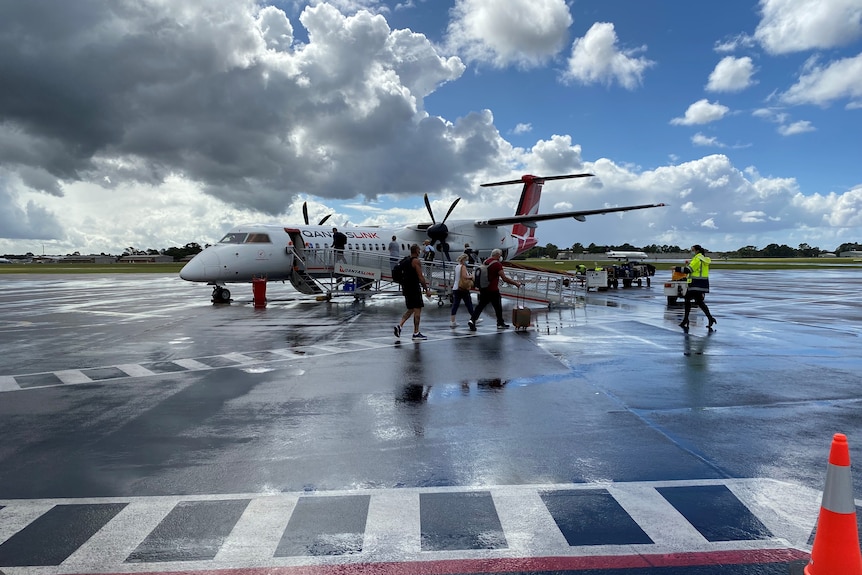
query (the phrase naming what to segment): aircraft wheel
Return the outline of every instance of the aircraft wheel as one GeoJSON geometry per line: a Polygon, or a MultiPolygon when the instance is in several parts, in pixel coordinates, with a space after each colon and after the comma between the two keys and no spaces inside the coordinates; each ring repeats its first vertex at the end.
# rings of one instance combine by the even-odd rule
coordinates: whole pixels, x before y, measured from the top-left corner
{"type": "Polygon", "coordinates": [[[637,286],[640,287],[642,286],[642,281],[643,280],[639,279],[637,281],[637,286]]]}
{"type": "Polygon", "coordinates": [[[646,283],[647,287],[650,287],[651,285],[651,280],[648,276],[646,279],[646,283]]]}
{"type": "Polygon", "coordinates": [[[445,303],[442,298],[438,300],[438,307],[443,307],[445,303]]]}
{"type": "Polygon", "coordinates": [[[667,305],[670,306],[675,305],[677,300],[678,299],[674,296],[667,296],[667,305]]]}
{"type": "Polygon", "coordinates": [[[231,294],[229,290],[225,288],[217,288],[213,295],[213,299],[218,302],[223,303],[230,301],[231,294]]]}

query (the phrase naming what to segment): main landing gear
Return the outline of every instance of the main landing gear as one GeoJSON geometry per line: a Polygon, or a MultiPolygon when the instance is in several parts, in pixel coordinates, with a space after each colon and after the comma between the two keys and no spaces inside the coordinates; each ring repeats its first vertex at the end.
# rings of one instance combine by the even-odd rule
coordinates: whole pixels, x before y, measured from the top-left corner
{"type": "Polygon", "coordinates": [[[231,295],[230,291],[226,288],[219,285],[215,285],[213,289],[212,298],[212,302],[216,304],[225,304],[231,302],[231,295]]]}

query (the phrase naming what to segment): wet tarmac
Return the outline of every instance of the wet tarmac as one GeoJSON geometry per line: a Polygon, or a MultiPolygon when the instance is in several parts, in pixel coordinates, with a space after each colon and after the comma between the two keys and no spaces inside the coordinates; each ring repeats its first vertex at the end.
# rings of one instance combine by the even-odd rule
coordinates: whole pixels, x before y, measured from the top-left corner
{"type": "MultiPolygon", "coordinates": [[[[683,308],[667,307],[658,276],[650,287],[588,292],[574,309],[533,309],[533,324],[527,332],[497,331],[492,315],[470,333],[463,308],[456,329],[449,328],[449,309],[428,301],[421,321],[427,342],[393,337],[392,327],[403,311],[403,300],[390,296],[317,302],[280,284],[270,285],[267,308],[253,308],[250,286],[235,286],[232,305],[210,304],[210,288],[165,276],[21,276],[0,278],[0,569],[8,575],[266,568],[336,570],[445,573],[574,571],[637,572],[724,573],[716,565],[734,565],[733,573],[784,573],[804,562],[818,513],[832,434],[846,433],[854,462],[862,451],[862,297],[859,270],[744,271],[715,271],[708,303],[719,322],[711,332],[697,311],[687,334],[678,327],[683,308]]],[[[853,476],[855,494],[862,493],[862,472],[853,476]]]]}

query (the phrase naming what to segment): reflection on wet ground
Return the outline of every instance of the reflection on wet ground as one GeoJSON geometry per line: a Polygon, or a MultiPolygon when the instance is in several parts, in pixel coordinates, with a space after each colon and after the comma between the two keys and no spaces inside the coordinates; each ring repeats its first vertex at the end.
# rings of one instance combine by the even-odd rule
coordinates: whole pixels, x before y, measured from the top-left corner
{"type": "MultiPolygon", "coordinates": [[[[396,341],[390,328],[404,310],[400,297],[331,302],[284,299],[256,311],[236,288],[234,305],[212,306],[208,291],[172,278],[131,277],[113,280],[7,281],[0,292],[2,363],[0,377],[0,519],[20,518],[19,527],[0,528],[0,567],[37,556],[24,528],[31,522],[53,534],[67,517],[88,513],[116,527],[77,544],[91,550],[118,549],[112,563],[82,563],[120,573],[127,561],[154,562],[175,543],[174,533],[190,539],[188,569],[249,565],[219,561],[252,548],[270,566],[299,553],[359,555],[370,562],[381,557],[370,542],[385,546],[387,558],[414,557],[405,548],[483,558],[588,555],[571,520],[586,509],[601,509],[612,533],[633,525],[652,542],[627,542],[629,554],[712,552],[718,547],[691,533],[728,533],[744,507],[756,515],[744,540],[806,548],[817,512],[830,439],[834,432],[847,433],[853,453],[862,447],[859,340],[862,335],[862,298],[857,271],[716,271],[708,302],[719,323],[712,332],[696,310],[687,334],[679,328],[682,306],[669,308],[659,286],[590,292],[572,309],[535,309],[529,332],[497,331],[488,320],[475,332],[449,326],[449,310],[428,305],[421,320],[427,342],[396,341]],[[708,526],[684,520],[688,499],[707,495],[736,514],[708,526]],[[180,517],[219,528],[198,540],[175,529],[180,517]],[[316,519],[318,505],[349,515],[347,527],[316,519]],[[50,510],[58,498],[95,508],[50,510]],[[457,512],[468,509],[474,522],[458,520],[457,512]],[[225,501],[221,504],[178,504],[183,501],[225,501]],[[305,496],[331,501],[298,503],[305,496]]],[[[88,553],[71,549],[57,573],[84,572],[72,564],[88,553]]],[[[855,492],[862,492],[862,474],[853,474],[855,492]]]]}

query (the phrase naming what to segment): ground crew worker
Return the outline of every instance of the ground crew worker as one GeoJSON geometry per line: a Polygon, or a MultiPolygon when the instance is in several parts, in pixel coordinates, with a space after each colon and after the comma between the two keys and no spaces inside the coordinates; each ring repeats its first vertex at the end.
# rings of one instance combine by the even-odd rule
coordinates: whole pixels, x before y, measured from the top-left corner
{"type": "Polygon", "coordinates": [[[689,326],[689,315],[693,301],[701,309],[709,320],[707,327],[710,331],[716,322],[704,300],[704,295],[709,292],[709,266],[712,260],[706,254],[706,250],[701,246],[696,244],[690,248],[694,256],[686,266],[675,267],[674,271],[687,273],[687,289],[684,300],[685,304],[683,321],[678,325],[687,331],[689,326]]]}

